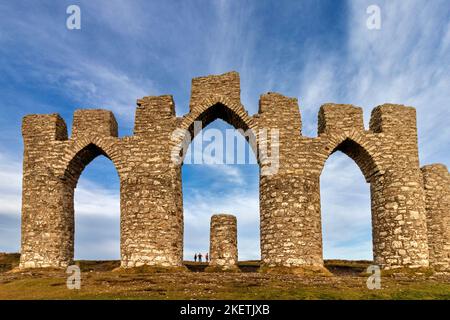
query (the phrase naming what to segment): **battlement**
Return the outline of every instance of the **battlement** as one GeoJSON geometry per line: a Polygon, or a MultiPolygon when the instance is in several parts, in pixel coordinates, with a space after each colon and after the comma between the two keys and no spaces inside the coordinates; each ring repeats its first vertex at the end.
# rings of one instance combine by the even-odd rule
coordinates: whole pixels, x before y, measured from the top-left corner
{"type": "Polygon", "coordinates": [[[386,132],[395,133],[404,133],[408,134],[416,132],[416,109],[402,105],[390,104],[384,104],[379,106],[378,106],[372,110],[370,122],[370,130],[376,133],[386,132]]]}
{"type": "Polygon", "coordinates": [[[258,113],[257,117],[264,119],[264,125],[274,128],[279,127],[290,132],[294,135],[297,135],[301,133],[301,116],[297,98],[287,97],[278,93],[270,92],[260,96],[258,113]]]}
{"type": "MultiPolygon", "coordinates": [[[[344,104],[323,104],[318,113],[318,138],[301,137],[301,116],[297,99],[274,93],[262,94],[259,101],[259,113],[250,117],[240,102],[239,73],[231,72],[226,74],[195,78],[192,82],[190,112],[182,117],[176,117],[174,99],[169,95],[145,97],[137,101],[134,131],[135,136],[118,139],[117,122],[112,112],[105,110],[78,110],[74,112],[72,134],[69,140],[65,121],[57,114],[24,116],[22,127],[25,147],[23,162],[22,230],[21,267],[66,267],[73,263],[74,223],[73,198],[77,180],[85,167],[98,155],[110,158],[119,173],[121,198],[121,267],[136,267],[146,265],[178,268],[182,266],[183,244],[183,210],[181,173],[182,157],[195,136],[198,121],[204,127],[217,119],[222,119],[243,133],[256,153],[260,169],[260,216],[261,260],[264,268],[323,267],[320,201],[320,175],[327,159],[334,151],[341,151],[353,159],[371,185],[374,262],[384,268],[440,266],[450,271],[450,236],[448,232],[450,183],[447,167],[438,164],[419,168],[415,110],[409,107],[387,104],[375,108],[372,113],[369,130],[364,129],[362,108],[344,104]]],[[[211,266],[235,270],[237,261],[236,218],[229,215],[214,215],[211,220],[211,266]]]]}
{"type": "Polygon", "coordinates": [[[99,135],[100,136],[105,136],[118,137],[118,125],[114,115],[111,111],[100,109],[81,109],[75,111],[73,119],[72,132],[71,138],[78,138],[82,137],[99,135]]]}
{"type": "Polygon", "coordinates": [[[421,171],[424,173],[434,173],[436,174],[445,176],[446,175],[449,173],[446,165],[438,163],[434,163],[436,164],[432,164],[426,165],[421,167],[421,171]]]}
{"type": "Polygon", "coordinates": [[[58,140],[67,140],[68,138],[67,127],[64,119],[59,116],[61,115],[54,113],[56,114],[40,114],[28,115],[23,118],[22,125],[22,134],[26,142],[31,140],[36,141],[49,140],[47,141],[58,140]]]}
{"type": "MultiPolygon", "coordinates": [[[[252,117],[261,126],[269,128],[277,127],[286,133],[293,134],[301,133],[302,121],[297,98],[287,97],[278,93],[270,92],[260,96],[258,113],[252,117]]],[[[242,107],[240,100],[240,81],[239,74],[233,71],[219,75],[212,75],[194,78],[192,82],[190,106],[191,110],[195,106],[205,108],[221,108],[217,106],[203,106],[203,101],[221,101],[226,99],[228,108],[234,105],[242,107]]],[[[159,96],[147,96],[137,100],[134,129],[134,135],[153,135],[160,126],[167,127],[168,121],[173,121],[176,117],[174,100],[170,94],[159,96]]],[[[377,133],[393,133],[399,137],[416,137],[416,112],[414,108],[401,105],[389,104],[384,104],[373,109],[370,121],[370,131],[377,133]]],[[[363,114],[362,108],[347,104],[340,104],[328,103],[321,106],[318,115],[318,134],[346,132],[353,130],[364,131],[363,114]]],[[[75,138],[95,135],[117,137],[118,133],[117,121],[111,111],[99,109],[75,110],[71,138],[75,138]]],[[[65,122],[59,115],[30,115],[25,117],[22,130],[24,136],[37,136],[55,140],[62,140],[67,139],[67,130],[65,122]]],[[[232,116],[238,118],[247,113],[244,109],[238,116],[232,116]]],[[[212,111],[207,114],[221,113],[223,110],[212,111]]],[[[201,108],[197,108],[196,112],[203,112],[201,108]]]]}
{"type": "MultiPolygon", "coordinates": [[[[425,190],[432,189],[436,188],[436,182],[439,181],[443,185],[447,187],[450,185],[450,174],[446,165],[438,163],[434,164],[425,165],[420,168],[424,182],[424,186],[425,190]]],[[[445,199],[440,199],[443,201],[445,199]]]]}
{"type": "Polygon", "coordinates": [[[364,131],[363,112],[362,108],[351,105],[345,104],[335,104],[329,103],[321,106],[318,115],[318,134],[330,132],[341,132],[353,130],[364,131]]]}
{"type": "Polygon", "coordinates": [[[240,78],[238,73],[233,71],[219,75],[214,75],[199,77],[192,79],[190,105],[190,111],[194,107],[200,105],[206,98],[227,97],[229,101],[236,104],[240,105],[240,78]]]}
{"type": "Polygon", "coordinates": [[[152,126],[154,126],[155,122],[171,119],[175,117],[175,104],[171,95],[163,95],[161,96],[148,96],[138,100],[137,103],[138,107],[136,109],[134,130],[134,134],[139,135],[152,132],[152,126]]]}

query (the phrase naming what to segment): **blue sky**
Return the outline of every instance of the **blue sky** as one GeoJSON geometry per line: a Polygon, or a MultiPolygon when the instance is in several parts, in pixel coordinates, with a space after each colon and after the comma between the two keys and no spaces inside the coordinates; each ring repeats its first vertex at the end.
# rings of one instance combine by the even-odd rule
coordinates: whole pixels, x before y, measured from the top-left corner
{"type": "MultiPolygon", "coordinates": [[[[386,1],[214,1],[1,1],[0,7],[0,251],[18,251],[20,244],[21,161],[23,149],[20,132],[21,118],[28,113],[61,113],[70,128],[75,108],[105,108],[113,111],[119,123],[119,136],[131,135],[136,99],[148,95],[173,94],[178,116],[187,113],[191,78],[234,70],[240,72],[242,102],[251,115],[257,112],[259,95],[272,90],[299,99],[303,123],[303,135],[316,137],[318,109],[325,102],[350,103],[363,107],[366,125],[373,107],[388,101],[417,107],[421,165],[437,162],[449,165],[450,145],[450,7],[447,0],[421,1],[408,0],[386,1]],[[81,7],[81,30],[68,30],[66,9],[71,3],[81,7]],[[374,3],[381,8],[381,30],[368,30],[366,8],[374,3]]],[[[254,165],[184,165],[183,170],[185,225],[185,253],[188,258],[196,251],[207,251],[210,215],[219,211],[238,215],[239,251],[241,259],[259,258],[258,168],[254,165]]],[[[327,161],[321,180],[324,252],[326,258],[371,259],[370,190],[357,166],[345,155],[335,154],[327,161]]],[[[76,258],[110,259],[119,257],[119,181],[113,165],[106,158],[97,158],[83,172],[76,193],[76,258]]],[[[229,126],[216,120],[211,126],[223,130],[229,126]]]]}

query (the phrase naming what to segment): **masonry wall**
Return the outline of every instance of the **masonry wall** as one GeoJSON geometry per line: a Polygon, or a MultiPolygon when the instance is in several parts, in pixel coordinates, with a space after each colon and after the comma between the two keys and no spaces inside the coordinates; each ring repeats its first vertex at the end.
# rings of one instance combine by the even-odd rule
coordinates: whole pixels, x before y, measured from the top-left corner
{"type": "Polygon", "coordinates": [[[421,168],[422,172],[426,201],[426,206],[428,233],[429,255],[430,265],[437,270],[446,271],[450,270],[450,175],[446,166],[439,164],[435,164],[425,166],[421,168]]]}
{"type": "MultiPolygon", "coordinates": [[[[414,109],[398,105],[383,105],[373,110],[370,130],[365,130],[363,124],[362,109],[349,105],[324,104],[319,111],[317,138],[302,137],[299,126],[296,133],[280,134],[280,170],[274,175],[261,177],[260,193],[262,261],[268,267],[323,266],[320,208],[320,175],[327,157],[335,151],[342,151],[357,163],[371,187],[374,260],[384,268],[428,266],[428,250],[427,245],[425,212],[418,159],[417,138],[414,109]]],[[[299,123],[298,106],[295,110],[287,97],[283,100],[275,99],[267,108],[260,108],[258,119],[258,127],[286,127],[288,123],[299,123]]],[[[263,96],[261,101],[268,99],[263,96]]]]}
{"type": "Polygon", "coordinates": [[[136,116],[135,134],[131,137],[117,138],[117,124],[111,112],[104,110],[79,110],[75,112],[71,139],[68,139],[65,122],[57,115],[35,115],[25,117],[22,128],[25,148],[24,160],[21,267],[65,267],[73,262],[74,220],[73,195],[79,177],[85,166],[98,156],[103,155],[109,158],[114,164],[120,177],[121,239],[121,267],[132,267],[144,265],[155,265],[167,267],[182,267],[182,247],[183,227],[181,185],[174,183],[180,176],[179,168],[171,162],[166,146],[161,141],[168,141],[176,123],[173,101],[170,96],[144,98],[139,101],[136,116]]]}
{"type": "Polygon", "coordinates": [[[429,266],[429,241],[433,258],[443,254],[444,245],[434,245],[444,238],[444,224],[438,233],[431,232],[427,225],[436,225],[435,218],[445,216],[443,207],[435,203],[444,191],[436,186],[424,192],[423,179],[442,185],[441,175],[419,169],[415,109],[399,105],[386,104],[375,108],[372,113],[369,130],[364,128],[362,109],[351,105],[325,104],[318,111],[318,137],[304,137],[301,132],[301,117],[297,100],[277,93],[261,95],[258,114],[250,117],[240,101],[239,73],[233,72],[221,75],[196,78],[192,82],[190,112],[182,117],[176,117],[172,96],[146,97],[138,100],[133,137],[118,137],[117,123],[112,113],[105,110],[79,110],[75,112],[70,139],[64,121],[57,115],[29,115],[23,119],[24,159],[22,218],[22,246],[21,267],[64,267],[72,262],[74,226],[73,194],[79,177],[85,167],[97,156],[104,155],[114,163],[120,178],[121,208],[121,267],[149,266],[182,267],[183,245],[183,214],[181,170],[183,153],[196,134],[194,123],[198,120],[204,127],[216,119],[222,119],[241,131],[248,140],[256,154],[260,168],[261,259],[264,267],[323,267],[320,195],[320,175],[327,159],[333,152],[342,151],[356,162],[371,187],[372,225],[375,262],[385,268],[429,266]]]}
{"type": "Polygon", "coordinates": [[[237,271],[238,269],[237,265],[238,259],[237,234],[237,220],[235,216],[227,214],[219,214],[211,216],[210,233],[210,259],[209,268],[213,271],[221,270],[226,271],[237,271]]]}

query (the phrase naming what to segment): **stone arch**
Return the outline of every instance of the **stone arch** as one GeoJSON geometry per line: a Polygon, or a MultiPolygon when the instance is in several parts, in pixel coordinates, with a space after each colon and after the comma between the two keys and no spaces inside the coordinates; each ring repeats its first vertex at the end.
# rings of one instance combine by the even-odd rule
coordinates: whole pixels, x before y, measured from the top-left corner
{"type": "MultiPolygon", "coordinates": [[[[258,150],[258,135],[259,131],[255,120],[249,116],[243,105],[239,103],[233,102],[228,98],[223,96],[205,99],[191,108],[190,112],[180,119],[177,128],[178,135],[172,137],[172,159],[177,156],[178,171],[183,164],[185,153],[189,146],[199,132],[204,129],[215,120],[220,119],[226,122],[240,132],[249,144],[255,155],[258,164],[260,167],[260,162],[258,150]],[[194,123],[199,120],[202,124],[202,128],[198,131],[194,130],[194,123]]],[[[178,173],[179,179],[175,188],[177,190],[182,190],[182,184],[181,173],[178,173]]],[[[180,200],[180,209],[184,215],[183,208],[184,204],[180,200]]],[[[184,238],[181,246],[184,248],[184,238]]],[[[179,192],[181,200],[182,192],[179,192]]],[[[260,224],[258,228],[260,231],[260,224]]]]}
{"type": "Polygon", "coordinates": [[[79,178],[85,167],[96,158],[101,155],[102,155],[111,160],[120,178],[122,177],[119,167],[120,158],[114,146],[116,139],[112,142],[107,139],[97,138],[90,139],[86,138],[87,139],[77,139],[72,146],[68,147],[65,151],[58,169],[56,173],[58,176],[75,188],[79,178]]]}
{"type": "MultiPolygon", "coordinates": [[[[73,145],[67,147],[56,172],[58,178],[61,182],[63,190],[61,198],[64,217],[61,222],[65,231],[65,241],[62,243],[67,261],[73,261],[74,257],[75,239],[75,210],[74,201],[75,191],[79,178],[86,167],[98,156],[103,155],[111,161],[119,177],[120,184],[122,184],[121,176],[117,165],[119,160],[113,145],[116,140],[109,140],[106,138],[95,137],[93,138],[81,138],[73,141],[73,145]]],[[[120,242],[124,241],[121,234],[120,242]]],[[[123,218],[121,213],[121,224],[123,223],[122,218],[123,218]]]]}
{"type": "Polygon", "coordinates": [[[328,136],[324,148],[324,158],[321,159],[320,168],[320,174],[322,173],[325,163],[330,156],[337,151],[341,151],[355,162],[364,176],[367,182],[371,182],[374,177],[383,172],[381,168],[381,159],[379,159],[377,154],[373,151],[376,145],[367,140],[364,136],[356,132],[348,134],[332,135],[328,136]]]}
{"type": "MultiPolygon", "coordinates": [[[[321,175],[326,162],[331,155],[337,151],[340,151],[346,155],[355,162],[358,167],[365,178],[366,182],[370,184],[371,218],[371,223],[373,250],[373,256],[376,262],[381,252],[377,250],[378,244],[383,241],[380,237],[380,232],[384,231],[385,226],[378,223],[377,215],[374,208],[374,202],[377,202],[380,190],[377,185],[382,183],[383,177],[382,159],[376,152],[376,143],[370,139],[370,133],[368,138],[366,133],[355,132],[327,135],[327,142],[324,148],[324,158],[321,163],[320,174],[321,175]]],[[[322,213],[320,209],[320,218],[322,221],[322,213]]],[[[323,230],[320,236],[323,240],[323,230]]]]}
{"type": "Polygon", "coordinates": [[[180,122],[177,129],[177,133],[172,140],[172,157],[179,157],[177,162],[181,165],[185,156],[183,153],[187,148],[198,132],[195,131],[194,125],[196,121],[202,121],[202,130],[215,120],[220,119],[228,123],[241,133],[245,133],[244,136],[249,143],[259,163],[258,151],[258,133],[257,126],[254,120],[249,116],[247,112],[241,104],[234,103],[225,97],[210,99],[206,99],[200,104],[192,108],[190,112],[183,117],[180,122]]]}

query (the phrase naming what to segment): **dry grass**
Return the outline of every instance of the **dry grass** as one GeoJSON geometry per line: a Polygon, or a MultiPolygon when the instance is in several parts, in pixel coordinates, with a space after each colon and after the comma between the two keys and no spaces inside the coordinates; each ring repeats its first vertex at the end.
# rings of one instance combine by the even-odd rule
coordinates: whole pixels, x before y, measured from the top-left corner
{"type": "MultiPolygon", "coordinates": [[[[365,261],[349,261],[334,260],[326,262],[326,267],[332,272],[331,276],[314,275],[276,274],[255,272],[259,269],[259,261],[240,262],[241,273],[202,273],[207,264],[192,263],[186,262],[186,269],[173,272],[143,268],[115,271],[120,264],[116,261],[78,261],[82,272],[82,281],[81,290],[69,290],[66,286],[67,274],[59,270],[36,270],[16,272],[0,272],[0,299],[450,299],[450,276],[422,272],[418,274],[406,273],[387,274],[382,277],[382,290],[369,290],[366,286],[367,275],[363,272],[371,262],[365,261]]],[[[16,265],[18,256],[0,255],[0,265],[8,265],[12,267],[16,265]]]]}

